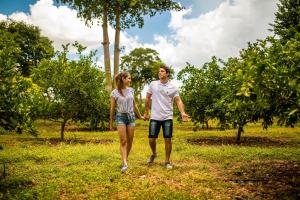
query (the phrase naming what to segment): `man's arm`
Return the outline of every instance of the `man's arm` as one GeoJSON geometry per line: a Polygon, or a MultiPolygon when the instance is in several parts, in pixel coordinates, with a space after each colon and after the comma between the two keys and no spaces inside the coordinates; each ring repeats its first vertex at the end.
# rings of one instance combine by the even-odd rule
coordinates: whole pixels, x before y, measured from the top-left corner
{"type": "Polygon", "coordinates": [[[182,119],[183,121],[187,121],[190,116],[186,114],[184,109],[184,105],[180,97],[181,96],[176,96],[175,99],[175,101],[179,110],[181,114],[182,119]]]}
{"type": "Polygon", "coordinates": [[[149,115],[150,103],[152,94],[148,93],[146,94],[145,105],[144,116],[144,120],[149,120],[149,115]]]}

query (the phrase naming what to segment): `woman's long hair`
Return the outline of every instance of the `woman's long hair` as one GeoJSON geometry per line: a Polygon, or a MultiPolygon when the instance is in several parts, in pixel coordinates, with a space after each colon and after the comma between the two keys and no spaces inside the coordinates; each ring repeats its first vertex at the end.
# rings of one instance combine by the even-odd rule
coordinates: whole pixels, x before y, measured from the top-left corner
{"type": "Polygon", "coordinates": [[[116,75],[115,79],[116,85],[116,87],[119,93],[123,96],[125,95],[123,93],[122,90],[124,88],[124,84],[123,77],[124,79],[126,78],[130,75],[129,74],[128,72],[121,72],[117,75],[116,75]]]}

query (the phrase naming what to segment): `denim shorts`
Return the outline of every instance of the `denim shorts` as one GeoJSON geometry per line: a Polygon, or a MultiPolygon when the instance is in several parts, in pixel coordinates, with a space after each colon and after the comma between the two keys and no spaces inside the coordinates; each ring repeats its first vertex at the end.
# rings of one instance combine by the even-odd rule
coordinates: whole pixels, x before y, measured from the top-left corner
{"type": "Polygon", "coordinates": [[[134,114],[128,113],[117,113],[116,116],[116,124],[119,125],[134,126],[135,126],[135,118],[134,114]]]}
{"type": "Polygon", "coordinates": [[[172,138],[173,128],[173,121],[172,119],[161,121],[151,119],[150,121],[149,130],[149,138],[157,138],[159,134],[160,130],[160,128],[161,126],[163,130],[163,134],[164,138],[172,138]]]}

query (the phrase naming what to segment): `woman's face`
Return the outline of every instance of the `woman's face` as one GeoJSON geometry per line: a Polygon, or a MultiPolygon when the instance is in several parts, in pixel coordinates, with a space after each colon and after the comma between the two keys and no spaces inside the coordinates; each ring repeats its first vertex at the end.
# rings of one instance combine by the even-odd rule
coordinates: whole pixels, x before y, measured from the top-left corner
{"type": "Polygon", "coordinates": [[[124,85],[126,86],[130,86],[131,82],[131,76],[129,75],[125,78],[123,78],[124,85]]]}

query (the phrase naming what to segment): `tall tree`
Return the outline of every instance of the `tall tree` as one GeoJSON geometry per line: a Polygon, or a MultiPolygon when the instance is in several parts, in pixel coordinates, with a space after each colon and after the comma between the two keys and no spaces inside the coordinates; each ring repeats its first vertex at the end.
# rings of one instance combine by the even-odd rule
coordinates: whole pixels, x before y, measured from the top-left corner
{"type": "Polygon", "coordinates": [[[23,22],[18,22],[11,20],[7,20],[5,21],[0,21],[0,29],[9,33],[12,35],[13,39],[20,50],[20,51],[16,56],[17,65],[18,65],[22,72],[22,75],[27,77],[30,75],[32,68],[36,68],[40,60],[44,59],[49,59],[54,56],[54,49],[52,45],[52,41],[51,41],[46,37],[42,36],[39,28],[35,26],[27,24],[23,22]]]}

